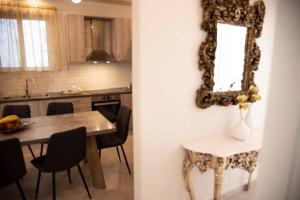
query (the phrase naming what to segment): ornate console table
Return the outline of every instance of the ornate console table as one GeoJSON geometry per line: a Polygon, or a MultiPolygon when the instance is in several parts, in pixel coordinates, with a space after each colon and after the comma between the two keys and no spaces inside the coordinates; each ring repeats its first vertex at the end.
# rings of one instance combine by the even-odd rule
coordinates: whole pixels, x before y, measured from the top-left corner
{"type": "Polygon", "coordinates": [[[244,169],[249,173],[248,188],[249,189],[251,181],[251,177],[252,173],[256,167],[259,158],[260,150],[262,146],[262,138],[261,134],[254,134],[253,137],[246,141],[238,141],[228,135],[218,135],[198,140],[185,143],[182,145],[186,152],[186,158],[184,162],[183,171],[184,178],[186,183],[186,188],[189,193],[191,200],[194,200],[195,198],[190,179],[190,173],[194,166],[198,168],[202,174],[208,170],[206,169],[213,169],[215,173],[214,200],[220,200],[221,194],[221,189],[223,180],[223,176],[224,170],[236,168],[244,169]]]}

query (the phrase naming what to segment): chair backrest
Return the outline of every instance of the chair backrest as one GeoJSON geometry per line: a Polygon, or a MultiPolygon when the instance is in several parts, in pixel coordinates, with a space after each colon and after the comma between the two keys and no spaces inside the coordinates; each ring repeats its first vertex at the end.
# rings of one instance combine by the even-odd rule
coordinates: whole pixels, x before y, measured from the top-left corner
{"type": "Polygon", "coordinates": [[[117,119],[116,121],[117,133],[123,142],[125,142],[127,140],[129,124],[130,119],[131,115],[131,109],[125,106],[121,106],[120,110],[119,110],[117,119]]]}
{"type": "Polygon", "coordinates": [[[20,117],[21,118],[30,118],[31,116],[30,106],[28,105],[5,105],[3,111],[2,117],[5,117],[11,115],[16,115],[20,117]]]}
{"type": "Polygon", "coordinates": [[[16,139],[11,139],[3,141],[0,142],[0,187],[2,187],[10,184],[15,182],[23,177],[26,173],[26,169],[22,150],[21,145],[19,140],[15,138],[16,139]]]}
{"type": "Polygon", "coordinates": [[[69,169],[77,164],[85,158],[86,150],[86,127],[81,127],[75,129],[59,133],[54,134],[50,137],[48,145],[45,163],[45,171],[52,172],[63,171],[69,169]]]}
{"type": "Polygon", "coordinates": [[[74,112],[73,103],[71,102],[52,102],[48,104],[47,112],[47,116],[56,115],[67,114],[72,113],[74,112]]]}

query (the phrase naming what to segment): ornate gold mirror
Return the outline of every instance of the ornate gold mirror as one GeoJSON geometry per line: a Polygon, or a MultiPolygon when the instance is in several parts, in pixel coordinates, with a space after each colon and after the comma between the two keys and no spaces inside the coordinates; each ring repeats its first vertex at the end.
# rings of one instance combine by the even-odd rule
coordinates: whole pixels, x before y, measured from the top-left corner
{"type": "Polygon", "coordinates": [[[248,0],[202,0],[203,14],[203,21],[200,27],[208,33],[205,40],[201,45],[199,51],[199,69],[204,71],[202,79],[203,83],[197,92],[196,102],[198,107],[202,108],[206,108],[212,105],[220,105],[225,106],[232,105],[236,105],[238,102],[236,97],[246,93],[251,85],[255,85],[254,80],[254,73],[258,68],[260,57],[260,50],[256,43],[256,38],[260,37],[262,31],[262,27],[265,11],[265,6],[262,0],[258,0],[251,7],[248,0]]]}

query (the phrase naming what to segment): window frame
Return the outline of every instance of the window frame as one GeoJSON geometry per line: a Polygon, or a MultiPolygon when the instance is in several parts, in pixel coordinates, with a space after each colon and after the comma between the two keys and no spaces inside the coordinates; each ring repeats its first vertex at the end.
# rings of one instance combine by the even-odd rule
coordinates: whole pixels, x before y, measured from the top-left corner
{"type": "Polygon", "coordinates": [[[12,18],[5,17],[1,17],[0,19],[15,20],[16,20],[17,24],[18,37],[18,41],[19,53],[18,51],[19,57],[19,66],[8,66],[10,67],[4,66],[0,66],[1,67],[5,69],[9,69],[11,70],[15,69],[24,68],[28,70],[36,68],[43,68],[47,69],[50,68],[49,51],[49,46],[48,33],[47,28],[48,24],[47,20],[42,17],[35,17],[31,18],[25,17],[18,18],[10,17],[12,18]],[[23,27],[23,20],[31,20],[44,21],[45,23],[47,47],[48,66],[42,66],[28,67],[26,61],[26,54],[25,41],[24,43],[25,37],[23,27]]]}

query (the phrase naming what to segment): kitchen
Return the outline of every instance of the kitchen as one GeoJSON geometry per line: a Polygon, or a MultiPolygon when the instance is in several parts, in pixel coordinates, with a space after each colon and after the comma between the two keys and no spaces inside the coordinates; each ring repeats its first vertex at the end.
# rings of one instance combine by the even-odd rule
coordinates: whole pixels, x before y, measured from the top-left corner
{"type": "MultiPolygon", "coordinates": [[[[37,34],[31,38],[26,35],[26,28],[23,24],[24,39],[19,38],[20,48],[24,48],[25,52],[15,53],[13,48],[8,45],[5,41],[11,42],[12,38],[8,39],[2,33],[0,79],[0,116],[6,105],[30,105],[31,117],[46,116],[48,104],[54,102],[72,102],[74,109],[74,113],[98,111],[112,123],[116,122],[119,109],[124,105],[132,110],[131,49],[131,1],[84,1],[77,3],[70,0],[58,1],[25,1],[21,3],[17,1],[0,1],[1,9],[6,9],[10,6],[15,6],[22,14],[22,9],[33,8],[39,9],[45,12],[55,12],[57,18],[51,30],[57,30],[55,34],[49,31],[40,23],[38,29],[47,30],[47,45],[35,41],[43,40],[43,34],[37,34]],[[9,59],[5,58],[4,48],[10,48],[10,55],[15,55],[18,59],[9,59]],[[49,50],[46,59],[42,49],[55,49],[55,53],[49,50]],[[29,49],[39,49],[32,54],[29,49]],[[28,45],[28,40],[32,42],[32,46],[28,45]],[[27,63],[23,65],[26,57],[27,63]],[[4,66],[8,63],[9,68],[4,66]],[[44,47],[40,49],[39,45],[44,47]]],[[[115,150],[105,150],[102,155],[104,176],[112,176],[114,181],[125,176],[125,189],[113,182],[106,180],[108,188],[95,193],[91,188],[94,199],[98,195],[116,195],[106,199],[118,199],[121,194],[126,193],[129,199],[133,199],[133,178],[127,173],[127,167],[133,169],[132,162],[132,119],[129,126],[129,135],[128,140],[124,147],[130,164],[126,166],[123,157],[120,165],[115,150]],[[110,191],[117,190],[117,192],[110,191]]],[[[1,188],[1,194],[6,198],[19,198],[14,187],[7,191],[1,188]]],[[[24,145],[23,149],[26,162],[32,158],[28,149],[24,145]]],[[[51,197],[51,189],[44,194],[40,193],[40,199],[51,197]]],[[[39,145],[31,145],[35,155],[39,150],[39,145]]],[[[24,182],[29,181],[34,191],[35,181],[24,178],[24,182]]],[[[3,19],[1,33],[7,28],[3,19]]],[[[86,198],[85,194],[80,194],[78,198],[86,198]]],[[[80,184],[77,189],[81,192],[82,188],[80,184]]],[[[35,169],[29,168],[28,173],[35,169]]],[[[34,33],[34,27],[29,32],[34,33]]],[[[57,196],[60,196],[59,186],[57,196]]],[[[74,179],[78,174],[73,173],[74,179]]],[[[30,17],[35,18],[33,12],[30,17]]],[[[16,31],[15,27],[11,29],[12,31],[16,31]]]]}

